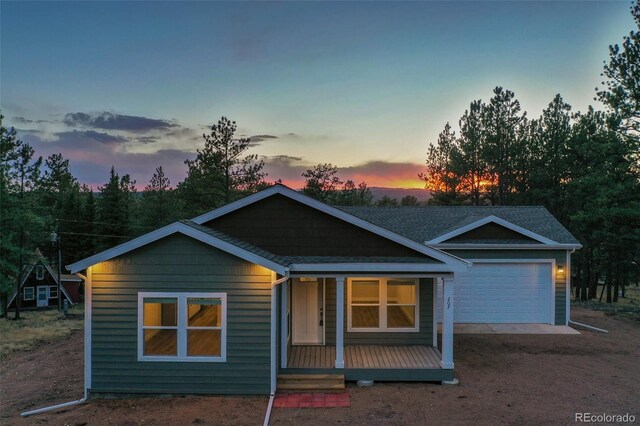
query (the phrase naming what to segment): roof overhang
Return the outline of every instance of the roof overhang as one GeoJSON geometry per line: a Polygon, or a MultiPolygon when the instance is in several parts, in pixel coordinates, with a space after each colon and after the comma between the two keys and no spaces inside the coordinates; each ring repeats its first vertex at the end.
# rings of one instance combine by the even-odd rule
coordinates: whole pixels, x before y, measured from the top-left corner
{"type": "Polygon", "coordinates": [[[472,263],[466,261],[464,265],[452,267],[446,264],[412,263],[299,263],[290,265],[289,269],[292,274],[304,272],[343,272],[374,273],[394,272],[431,273],[442,273],[465,272],[472,263]]]}
{"type": "Polygon", "coordinates": [[[230,243],[220,239],[180,222],[176,222],[146,234],[102,252],[66,266],[66,267],[72,274],[86,269],[98,263],[106,261],[127,253],[148,244],[174,234],[181,234],[187,236],[250,262],[257,264],[280,274],[284,274],[286,268],[284,266],[230,243]]]}
{"type": "MultiPolygon", "coordinates": [[[[537,241],[542,244],[549,245],[562,245],[559,243],[534,232],[533,232],[506,220],[493,215],[491,215],[472,223],[461,227],[432,239],[424,242],[426,244],[437,245],[438,249],[444,247],[440,244],[453,238],[490,223],[494,223],[537,241]]],[[[527,244],[530,246],[537,245],[535,244],[527,244]]]]}
{"type": "Polygon", "coordinates": [[[463,249],[469,249],[498,250],[502,249],[517,250],[577,250],[582,248],[582,245],[578,244],[489,244],[485,243],[481,244],[465,243],[456,244],[454,243],[443,243],[432,245],[435,247],[442,250],[463,249]]]}
{"type": "Polygon", "coordinates": [[[269,188],[236,201],[192,219],[196,224],[202,224],[274,195],[279,194],[361,228],[414,250],[446,264],[449,269],[462,268],[466,269],[471,264],[465,260],[429,246],[412,240],[360,218],[304,195],[283,185],[278,184],[269,188]]]}

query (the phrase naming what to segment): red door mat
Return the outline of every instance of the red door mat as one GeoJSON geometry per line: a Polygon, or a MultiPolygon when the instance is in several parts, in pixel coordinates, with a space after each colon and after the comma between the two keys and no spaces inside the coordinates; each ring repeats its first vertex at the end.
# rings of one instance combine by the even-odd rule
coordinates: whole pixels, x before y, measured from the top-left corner
{"type": "Polygon", "coordinates": [[[343,393],[316,393],[294,394],[280,394],[275,396],[274,403],[274,407],[279,408],[319,408],[342,407],[351,407],[349,392],[345,392],[343,393]]]}

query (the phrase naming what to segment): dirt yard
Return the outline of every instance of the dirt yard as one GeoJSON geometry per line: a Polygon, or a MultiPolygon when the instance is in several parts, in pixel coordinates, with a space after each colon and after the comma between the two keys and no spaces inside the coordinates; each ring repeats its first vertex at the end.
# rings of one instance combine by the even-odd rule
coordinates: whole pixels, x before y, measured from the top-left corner
{"type": "MultiPolygon", "coordinates": [[[[371,389],[349,386],[352,408],[312,409],[273,409],[271,425],[381,424],[404,425],[427,424],[574,424],[574,412],[618,414],[630,413],[636,415],[636,424],[640,423],[640,323],[608,317],[605,313],[576,308],[572,311],[572,319],[609,330],[608,335],[583,330],[581,335],[457,335],[455,341],[455,356],[458,386],[447,387],[436,384],[392,383],[377,383],[371,389]]],[[[0,370],[0,423],[14,425],[36,424],[103,425],[130,425],[141,424],[184,425],[191,424],[258,425],[262,423],[267,403],[267,397],[226,397],[145,398],[122,400],[101,400],[23,419],[19,412],[80,398],[82,394],[82,331],[76,331],[70,338],[46,344],[27,352],[15,352],[4,358],[0,370]]]]}

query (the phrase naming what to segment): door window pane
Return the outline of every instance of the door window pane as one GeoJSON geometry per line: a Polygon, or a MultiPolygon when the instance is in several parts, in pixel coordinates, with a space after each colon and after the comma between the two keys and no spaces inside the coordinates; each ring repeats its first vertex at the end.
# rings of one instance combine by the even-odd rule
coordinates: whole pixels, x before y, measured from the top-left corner
{"type": "Polygon", "coordinates": [[[365,281],[361,280],[359,281],[352,281],[352,296],[351,300],[353,304],[375,304],[379,303],[379,281],[365,281]]]}

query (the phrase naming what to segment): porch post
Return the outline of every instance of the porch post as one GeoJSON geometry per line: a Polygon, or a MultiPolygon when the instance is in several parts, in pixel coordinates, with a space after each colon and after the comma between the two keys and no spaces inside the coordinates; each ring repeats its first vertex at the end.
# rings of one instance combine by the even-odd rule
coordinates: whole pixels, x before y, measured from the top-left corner
{"type": "Polygon", "coordinates": [[[344,307],[344,285],[345,277],[336,277],[336,353],[335,368],[339,369],[344,368],[344,361],[343,357],[344,349],[344,307]]]}
{"type": "Polygon", "coordinates": [[[454,286],[455,280],[454,276],[447,276],[443,278],[443,294],[442,337],[442,357],[441,364],[443,369],[454,369],[453,354],[453,340],[454,290],[454,286]]]}
{"type": "Polygon", "coordinates": [[[288,335],[288,307],[289,303],[288,298],[288,287],[289,279],[281,284],[281,313],[281,329],[280,333],[281,341],[281,346],[280,350],[281,358],[281,368],[287,368],[287,357],[288,343],[287,339],[288,335]]]}

